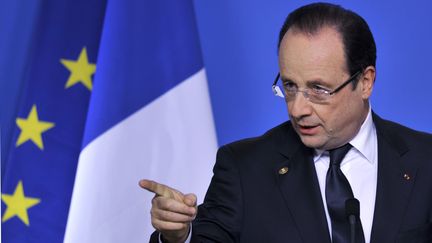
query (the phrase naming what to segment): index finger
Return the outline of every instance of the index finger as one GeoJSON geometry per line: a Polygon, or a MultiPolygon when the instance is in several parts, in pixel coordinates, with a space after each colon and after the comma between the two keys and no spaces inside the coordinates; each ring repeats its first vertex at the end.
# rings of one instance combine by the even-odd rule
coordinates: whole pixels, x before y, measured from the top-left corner
{"type": "MultiPolygon", "coordinates": [[[[143,179],[144,180],[140,180],[139,185],[143,188],[149,191],[154,193],[158,196],[168,197],[174,199],[176,199],[175,193],[181,194],[174,189],[162,184],[156,182],[151,180],[143,179]]],[[[183,195],[178,195],[181,196],[183,195]]]]}

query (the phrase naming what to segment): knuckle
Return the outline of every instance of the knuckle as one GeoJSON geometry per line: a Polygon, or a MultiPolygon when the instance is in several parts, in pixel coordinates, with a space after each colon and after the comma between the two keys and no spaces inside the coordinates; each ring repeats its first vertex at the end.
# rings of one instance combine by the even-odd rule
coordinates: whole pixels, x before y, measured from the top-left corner
{"type": "Polygon", "coordinates": [[[170,221],[175,221],[176,219],[174,213],[173,213],[169,211],[162,211],[160,215],[160,216],[163,220],[170,221]]]}
{"type": "Polygon", "coordinates": [[[159,196],[154,196],[151,201],[152,205],[159,205],[161,200],[161,197],[159,196]]]}
{"type": "Polygon", "coordinates": [[[182,231],[186,231],[188,228],[188,224],[186,223],[182,223],[180,229],[182,231]]]}
{"type": "Polygon", "coordinates": [[[174,209],[175,205],[174,201],[172,200],[167,200],[165,204],[164,205],[164,209],[174,209]]]}
{"type": "Polygon", "coordinates": [[[157,230],[160,231],[160,227],[157,221],[153,219],[151,221],[152,226],[157,230]]]}

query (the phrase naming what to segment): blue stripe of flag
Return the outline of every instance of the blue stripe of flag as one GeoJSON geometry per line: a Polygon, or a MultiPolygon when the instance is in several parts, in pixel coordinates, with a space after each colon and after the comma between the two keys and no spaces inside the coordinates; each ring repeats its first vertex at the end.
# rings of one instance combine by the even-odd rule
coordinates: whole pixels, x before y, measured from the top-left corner
{"type": "Polygon", "coordinates": [[[196,26],[192,1],[133,1],[113,0],[108,3],[99,55],[98,70],[95,83],[95,89],[92,95],[84,139],[83,147],[99,135],[134,112],[146,105],[185,79],[201,69],[203,65],[196,26]]]}

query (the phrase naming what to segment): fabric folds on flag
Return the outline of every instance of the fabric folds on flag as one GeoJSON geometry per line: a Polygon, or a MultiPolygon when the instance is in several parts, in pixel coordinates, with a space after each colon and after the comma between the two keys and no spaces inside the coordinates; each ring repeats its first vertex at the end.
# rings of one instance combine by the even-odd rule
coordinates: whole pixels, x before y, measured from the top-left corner
{"type": "Polygon", "coordinates": [[[139,188],[138,181],[143,178],[152,179],[172,186],[186,193],[191,192],[198,194],[198,199],[202,200],[211,177],[211,168],[213,164],[217,145],[209,98],[205,71],[201,55],[192,1],[130,1],[114,0],[108,1],[98,59],[98,69],[90,102],[82,149],[80,156],[64,242],[146,242],[153,230],[150,221],[150,208],[153,195],[139,188]]]}
{"type": "MultiPolygon", "coordinates": [[[[38,2],[36,17],[33,22],[33,31],[25,55],[20,56],[25,67],[19,80],[23,85],[14,122],[13,137],[4,168],[4,176],[2,180],[2,243],[25,242],[62,242],[64,235],[77,164],[83,138],[84,128],[94,75],[96,68],[96,61],[105,10],[105,0],[95,0],[90,3],[86,0],[67,0],[65,1],[46,1],[38,2]]],[[[14,50],[0,51],[3,55],[14,50]]],[[[19,17],[19,11],[10,14],[19,17]]]]}

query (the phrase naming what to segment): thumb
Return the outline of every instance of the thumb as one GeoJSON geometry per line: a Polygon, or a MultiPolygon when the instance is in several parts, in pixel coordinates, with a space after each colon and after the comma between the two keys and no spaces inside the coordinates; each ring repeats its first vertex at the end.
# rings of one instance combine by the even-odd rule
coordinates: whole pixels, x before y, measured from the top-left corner
{"type": "Polygon", "coordinates": [[[184,196],[183,201],[187,206],[191,207],[195,207],[197,204],[197,196],[194,194],[190,193],[185,195],[184,196]]]}

